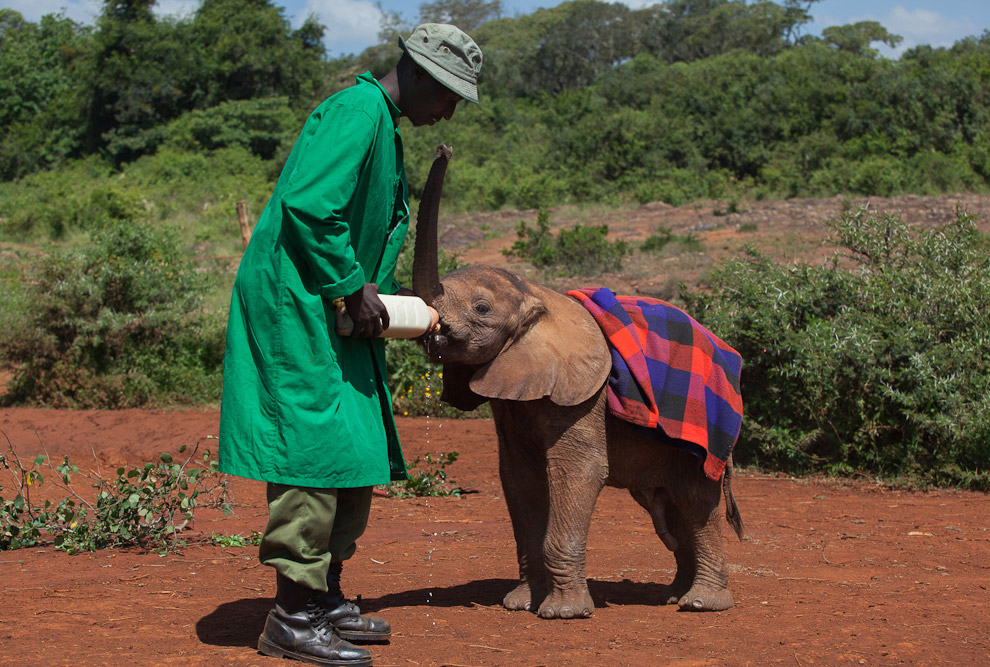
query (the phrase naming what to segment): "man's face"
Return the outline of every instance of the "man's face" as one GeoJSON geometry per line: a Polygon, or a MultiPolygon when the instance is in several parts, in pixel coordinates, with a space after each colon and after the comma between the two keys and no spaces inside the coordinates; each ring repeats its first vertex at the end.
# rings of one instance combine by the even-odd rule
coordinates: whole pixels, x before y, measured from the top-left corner
{"type": "Polygon", "coordinates": [[[442,119],[449,119],[453,116],[456,106],[463,98],[459,95],[437,81],[428,73],[420,67],[415,67],[413,75],[414,85],[414,94],[405,106],[404,114],[411,121],[414,126],[431,125],[442,119]]]}

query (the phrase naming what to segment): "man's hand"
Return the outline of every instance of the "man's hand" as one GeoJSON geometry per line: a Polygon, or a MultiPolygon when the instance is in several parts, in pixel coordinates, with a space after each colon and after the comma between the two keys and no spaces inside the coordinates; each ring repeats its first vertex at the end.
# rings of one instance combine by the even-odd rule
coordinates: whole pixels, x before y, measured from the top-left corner
{"type": "Polygon", "coordinates": [[[366,283],[353,294],[343,297],[347,313],[355,324],[351,336],[360,338],[377,337],[389,326],[389,315],[384,305],[378,295],[378,286],[373,283],[366,283]]]}

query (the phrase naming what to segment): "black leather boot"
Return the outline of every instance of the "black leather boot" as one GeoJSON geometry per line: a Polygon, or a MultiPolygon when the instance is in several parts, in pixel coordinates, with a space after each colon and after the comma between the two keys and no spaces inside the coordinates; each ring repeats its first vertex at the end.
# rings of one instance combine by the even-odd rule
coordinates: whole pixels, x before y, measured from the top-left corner
{"type": "Polygon", "coordinates": [[[341,589],[342,562],[331,562],[327,577],[328,592],[322,596],[322,605],[327,616],[341,637],[347,641],[363,643],[388,641],[391,634],[390,624],[384,619],[361,615],[359,607],[344,596],[341,589]]]}
{"type": "Polygon", "coordinates": [[[291,658],[314,664],[328,666],[367,667],[373,664],[370,652],[365,649],[354,646],[341,638],[323,607],[321,594],[298,584],[278,573],[276,603],[275,608],[269,612],[263,632],[259,639],[258,650],[269,656],[291,658]]]}

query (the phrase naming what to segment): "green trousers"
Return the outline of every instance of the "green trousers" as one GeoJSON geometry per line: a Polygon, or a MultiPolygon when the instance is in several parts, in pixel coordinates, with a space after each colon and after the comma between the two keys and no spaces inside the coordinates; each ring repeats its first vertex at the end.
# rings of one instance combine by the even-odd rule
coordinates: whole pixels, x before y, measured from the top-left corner
{"type": "Polygon", "coordinates": [[[327,574],[330,562],[349,559],[356,550],[356,541],[366,529],[372,498],[372,487],[325,489],[289,486],[267,483],[267,498],[269,509],[269,520],[260,544],[259,559],[263,564],[274,567],[277,572],[297,583],[315,591],[327,592],[327,574]]]}

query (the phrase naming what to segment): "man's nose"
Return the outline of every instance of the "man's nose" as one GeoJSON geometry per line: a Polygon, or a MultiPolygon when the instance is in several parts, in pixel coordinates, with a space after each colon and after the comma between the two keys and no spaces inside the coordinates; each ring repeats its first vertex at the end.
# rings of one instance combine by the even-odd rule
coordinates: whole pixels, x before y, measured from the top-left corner
{"type": "Polygon", "coordinates": [[[454,114],[456,107],[456,103],[452,103],[443,114],[443,116],[446,120],[450,120],[454,114]]]}

